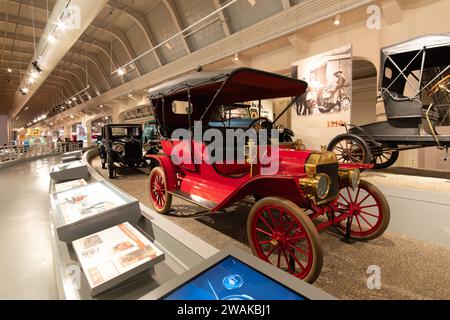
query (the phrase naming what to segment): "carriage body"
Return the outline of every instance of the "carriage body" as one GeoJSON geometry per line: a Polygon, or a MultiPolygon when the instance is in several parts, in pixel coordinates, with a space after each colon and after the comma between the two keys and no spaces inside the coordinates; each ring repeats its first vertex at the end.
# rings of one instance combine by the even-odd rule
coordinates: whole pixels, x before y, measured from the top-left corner
{"type": "Polygon", "coordinates": [[[394,164],[398,158],[400,151],[405,150],[436,146],[441,149],[447,150],[450,145],[450,136],[441,136],[437,131],[437,127],[450,124],[449,112],[450,108],[450,35],[431,35],[416,38],[381,50],[381,70],[379,86],[387,120],[359,126],[347,126],[347,133],[339,136],[330,142],[328,149],[337,153],[342,162],[352,162],[373,163],[376,169],[386,168],[394,164]]]}

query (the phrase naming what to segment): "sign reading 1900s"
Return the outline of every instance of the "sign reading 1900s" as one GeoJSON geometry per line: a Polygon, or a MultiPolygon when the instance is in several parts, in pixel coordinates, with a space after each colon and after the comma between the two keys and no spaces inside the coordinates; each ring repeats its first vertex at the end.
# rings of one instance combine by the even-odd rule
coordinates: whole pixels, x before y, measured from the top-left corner
{"type": "Polygon", "coordinates": [[[302,138],[307,148],[316,149],[320,150],[321,145],[327,145],[337,135],[344,132],[342,126],[350,122],[352,99],[352,46],[346,46],[293,63],[292,68],[292,77],[308,82],[308,87],[307,92],[300,98],[292,110],[292,128],[295,133],[297,138],[302,138]]]}

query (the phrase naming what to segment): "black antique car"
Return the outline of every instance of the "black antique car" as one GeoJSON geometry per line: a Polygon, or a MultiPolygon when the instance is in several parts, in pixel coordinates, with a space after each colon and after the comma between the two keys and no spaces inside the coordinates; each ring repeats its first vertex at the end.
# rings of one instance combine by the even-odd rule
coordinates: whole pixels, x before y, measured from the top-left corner
{"type": "Polygon", "coordinates": [[[345,163],[358,162],[374,165],[375,169],[380,169],[389,167],[395,163],[399,156],[399,151],[435,146],[445,152],[446,161],[450,144],[450,136],[443,136],[438,134],[436,127],[450,125],[449,111],[450,107],[450,34],[424,36],[386,48],[381,49],[381,61],[380,90],[386,113],[387,120],[360,126],[346,125],[347,133],[338,136],[329,143],[328,150],[336,153],[340,161],[345,163]]]}
{"type": "Polygon", "coordinates": [[[143,156],[142,133],[142,125],[138,124],[107,124],[102,129],[102,143],[99,147],[99,153],[101,160],[103,169],[108,168],[109,178],[114,178],[116,173],[116,164],[122,167],[138,167],[147,163],[146,162],[143,156]]]}

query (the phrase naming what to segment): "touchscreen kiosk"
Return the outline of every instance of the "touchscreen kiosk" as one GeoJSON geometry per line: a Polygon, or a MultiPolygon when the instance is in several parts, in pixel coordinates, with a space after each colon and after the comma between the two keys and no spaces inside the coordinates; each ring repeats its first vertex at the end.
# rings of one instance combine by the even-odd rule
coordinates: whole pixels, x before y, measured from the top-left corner
{"type": "Polygon", "coordinates": [[[190,270],[143,297],[141,299],[176,300],[325,300],[336,299],[326,293],[265,262],[236,248],[229,248],[215,255],[200,265],[190,270]]]}

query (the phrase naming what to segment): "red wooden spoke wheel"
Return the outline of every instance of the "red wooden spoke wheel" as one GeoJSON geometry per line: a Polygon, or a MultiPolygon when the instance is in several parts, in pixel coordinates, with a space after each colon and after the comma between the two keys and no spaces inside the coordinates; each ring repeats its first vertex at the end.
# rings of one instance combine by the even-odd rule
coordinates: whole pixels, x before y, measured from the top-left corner
{"type": "Polygon", "coordinates": [[[170,209],[172,201],[172,195],[167,192],[167,186],[165,174],[162,168],[156,167],[150,172],[150,182],[149,191],[152,204],[155,210],[159,213],[166,213],[170,209]]]}
{"type": "MultiPolygon", "coordinates": [[[[341,189],[337,205],[341,214],[347,213],[351,209],[353,209],[353,219],[351,227],[351,237],[357,240],[369,240],[374,239],[383,234],[389,225],[390,217],[390,209],[386,199],[379,189],[367,181],[361,180],[359,187],[354,190],[348,187],[341,189]]],[[[337,227],[338,231],[345,234],[347,220],[343,220],[337,227]]]]}
{"type": "Polygon", "coordinates": [[[260,258],[274,265],[307,282],[312,283],[316,280],[321,271],[323,263],[323,251],[318,231],[308,216],[296,205],[292,202],[281,198],[271,197],[267,197],[257,202],[252,208],[248,217],[247,228],[248,240],[254,254],[260,258]]]}

